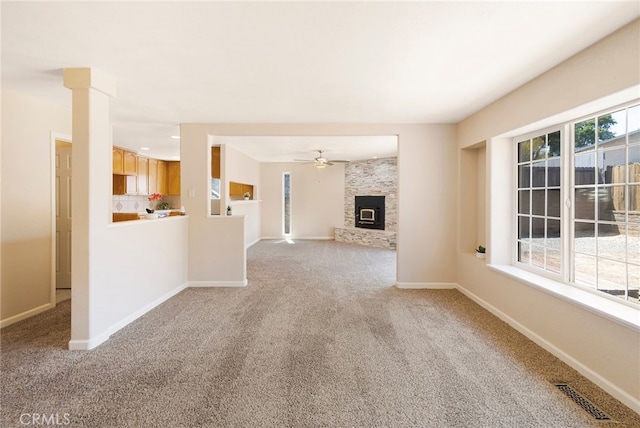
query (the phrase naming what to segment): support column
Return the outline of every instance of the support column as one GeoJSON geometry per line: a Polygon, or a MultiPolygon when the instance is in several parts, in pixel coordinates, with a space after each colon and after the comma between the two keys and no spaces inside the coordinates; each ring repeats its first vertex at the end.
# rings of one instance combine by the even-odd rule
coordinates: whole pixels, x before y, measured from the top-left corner
{"type": "Polygon", "coordinates": [[[92,282],[99,273],[91,267],[98,261],[99,252],[95,247],[100,242],[100,235],[105,233],[109,221],[112,187],[112,137],[109,105],[111,96],[115,96],[115,81],[97,70],[89,68],[69,68],[64,70],[64,86],[72,90],[72,152],[73,174],[72,197],[72,296],[71,337],[69,350],[86,350],[94,347],[107,339],[98,337],[96,332],[92,330],[91,307],[100,304],[92,300],[92,282]]]}

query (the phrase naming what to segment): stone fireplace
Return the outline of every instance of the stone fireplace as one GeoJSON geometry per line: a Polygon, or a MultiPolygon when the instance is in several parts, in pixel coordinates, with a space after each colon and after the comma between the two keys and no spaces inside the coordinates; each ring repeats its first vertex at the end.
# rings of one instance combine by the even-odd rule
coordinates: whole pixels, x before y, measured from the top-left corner
{"type": "Polygon", "coordinates": [[[384,158],[352,162],[345,166],[345,201],[344,224],[335,228],[335,241],[354,243],[367,246],[396,249],[397,215],[397,158],[384,158]]]}

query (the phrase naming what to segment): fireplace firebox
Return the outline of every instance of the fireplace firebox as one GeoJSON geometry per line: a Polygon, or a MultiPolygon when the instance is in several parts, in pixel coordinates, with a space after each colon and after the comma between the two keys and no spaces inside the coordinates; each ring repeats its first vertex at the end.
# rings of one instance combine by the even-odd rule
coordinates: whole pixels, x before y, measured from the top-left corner
{"type": "Polygon", "coordinates": [[[385,230],[385,196],[355,196],[355,227],[372,229],[385,230]]]}

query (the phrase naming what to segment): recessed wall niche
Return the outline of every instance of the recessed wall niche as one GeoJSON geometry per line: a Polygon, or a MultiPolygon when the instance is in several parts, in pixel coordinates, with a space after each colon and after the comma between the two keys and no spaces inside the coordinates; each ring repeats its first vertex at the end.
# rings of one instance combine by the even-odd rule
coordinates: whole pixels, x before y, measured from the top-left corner
{"type": "Polygon", "coordinates": [[[484,141],[460,150],[460,214],[459,251],[465,253],[474,253],[474,249],[479,245],[487,246],[486,235],[486,143],[484,141]]]}

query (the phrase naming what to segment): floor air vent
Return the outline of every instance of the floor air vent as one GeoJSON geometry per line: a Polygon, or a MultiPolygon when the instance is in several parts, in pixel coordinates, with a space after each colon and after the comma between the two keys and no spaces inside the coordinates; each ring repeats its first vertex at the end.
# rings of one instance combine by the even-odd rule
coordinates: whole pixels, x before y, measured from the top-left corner
{"type": "Polygon", "coordinates": [[[588,400],[582,396],[567,384],[555,384],[555,386],[577,404],[591,415],[597,420],[610,420],[610,417],[608,416],[594,405],[588,400]]]}

